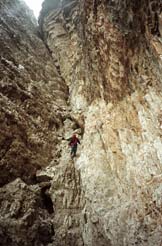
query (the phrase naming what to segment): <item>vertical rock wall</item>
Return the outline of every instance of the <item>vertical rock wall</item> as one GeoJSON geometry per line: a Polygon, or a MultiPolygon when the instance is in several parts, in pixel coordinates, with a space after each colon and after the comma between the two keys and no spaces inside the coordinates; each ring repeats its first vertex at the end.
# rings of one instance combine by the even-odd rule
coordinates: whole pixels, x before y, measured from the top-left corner
{"type": "Polygon", "coordinates": [[[62,79],[59,75],[51,57],[47,49],[38,35],[39,34],[35,19],[25,4],[21,1],[4,1],[0,2],[0,22],[1,26],[0,33],[0,45],[1,49],[0,56],[0,123],[0,165],[1,169],[0,180],[0,186],[19,177],[30,183],[34,182],[36,170],[48,164],[53,158],[57,152],[56,145],[58,141],[56,131],[58,132],[62,124],[62,120],[66,106],[66,101],[68,93],[67,87],[62,79]]]}
{"type": "Polygon", "coordinates": [[[47,245],[53,241],[54,231],[53,222],[54,208],[48,192],[51,185],[49,177],[45,176],[36,175],[38,170],[49,165],[51,161],[57,159],[60,155],[60,150],[58,147],[60,143],[63,130],[62,125],[68,114],[67,105],[68,89],[63,79],[59,74],[48,49],[40,38],[40,33],[33,15],[23,1],[15,0],[2,0],[0,3],[0,170],[0,241],[0,245],[5,246],[34,246],[47,245]]]}
{"type": "Polygon", "coordinates": [[[161,107],[162,99],[161,89],[162,85],[161,72],[162,66],[161,11],[162,7],[161,2],[148,0],[142,1],[94,1],[90,0],[82,1],[51,1],[47,0],[44,2],[40,24],[44,35],[44,39],[50,50],[60,73],[69,87],[69,100],[74,114],[78,120],[84,119],[85,124],[81,152],[75,163],[75,167],[80,171],[85,201],[83,205],[81,222],[84,245],[90,246],[107,245],[121,246],[134,245],[162,245],[161,217],[162,147],[161,137],[162,131],[161,119],[162,115],[161,107]]]}

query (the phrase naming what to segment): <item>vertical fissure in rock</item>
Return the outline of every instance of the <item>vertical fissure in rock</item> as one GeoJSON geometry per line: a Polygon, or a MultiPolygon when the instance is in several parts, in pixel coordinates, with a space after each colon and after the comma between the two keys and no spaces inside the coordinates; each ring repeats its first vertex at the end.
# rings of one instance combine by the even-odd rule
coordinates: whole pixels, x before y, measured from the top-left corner
{"type": "Polygon", "coordinates": [[[41,195],[44,208],[48,211],[49,214],[53,214],[54,212],[54,205],[49,194],[48,193],[48,189],[50,188],[45,188],[47,187],[41,189],[41,195]]]}

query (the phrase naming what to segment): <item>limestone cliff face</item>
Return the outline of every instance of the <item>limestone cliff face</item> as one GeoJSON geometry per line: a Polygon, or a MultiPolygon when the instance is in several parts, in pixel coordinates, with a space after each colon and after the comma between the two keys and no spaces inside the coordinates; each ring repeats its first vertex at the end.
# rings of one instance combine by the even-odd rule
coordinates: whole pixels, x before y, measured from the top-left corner
{"type": "Polygon", "coordinates": [[[0,5],[0,107],[0,164],[1,168],[0,177],[0,243],[4,246],[18,246],[22,245],[31,246],[129,246],[134,245],[149,246],[162,246],[162,198],[162,106],[162,80],[161,76],[162,66],[162,3],[158,0],[125,1],[85,0],[45,0],[39,21],[40,29],[36,25],[35,19],[25,4],[19,0],[1,0],[0,5]],[[67,144],[67,140],[75,131],[81,140],[77,157],[71,160],[67,144]]]}
{"type": "MultiPolygon", "coordinates": [[[[162,146],[161,137],[162,131],[161,110],[162,96],[161,92],[162,86],[161,72],[162,68],[162,29],[161,18],[162,2],[157,0],[137,1],[94,1],[90,0],[74,1],[54,1],[46,0],[43,6],[42,15],[39,22],[44,36],[44,40],[51,51],[56,64],[62,76],[69,87],[69,100],[74,114],[79,122],[83,122],[84,132],[80,154],[75,162],[75,166],[80,172],[84,197],[84,202],[81,215],[82,234],[84,245],[90,246],[105,245],[121,246],[126,245],[162,245],[161,215],[162,209],[161,193],[162,187],[162,146]]],[[[55,193],[55,184],[51,192],[55,193]]],[[[62,215],[59,209],[60,219],[62,215]]],[[[60,184],[60,193],[62,189],[60,184]]]]}

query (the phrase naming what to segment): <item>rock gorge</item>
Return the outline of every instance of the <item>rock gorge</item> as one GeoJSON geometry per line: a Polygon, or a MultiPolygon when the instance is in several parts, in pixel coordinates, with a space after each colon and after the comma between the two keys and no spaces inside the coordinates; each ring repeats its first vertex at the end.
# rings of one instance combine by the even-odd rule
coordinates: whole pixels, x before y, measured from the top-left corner
{"type": "Polygon", "coordinates": [[[162,99],[162,0],[45,0],[42,7],[38,26],[32,13],[22,0],[0,0],[0,7],[0,113],[0,209],[0,246],[131,246],[135,245],[144,246],[162,246],[162,99]],[[71,160],[67,140],[74,132],[78,134],[81,144],[78,149],[77,157],[71,160]]]}

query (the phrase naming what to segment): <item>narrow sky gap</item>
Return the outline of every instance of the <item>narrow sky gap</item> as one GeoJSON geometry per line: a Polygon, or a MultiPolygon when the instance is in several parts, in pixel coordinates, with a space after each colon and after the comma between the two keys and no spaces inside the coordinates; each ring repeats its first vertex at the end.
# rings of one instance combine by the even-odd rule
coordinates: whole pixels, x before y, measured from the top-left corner
{"type": "Polygon", "coordinates": [[[24,0],[29,7],[29,8],[33,10],[35,17],[38,18],[41,8],[41,7],[43,0],[24,0]]]}

